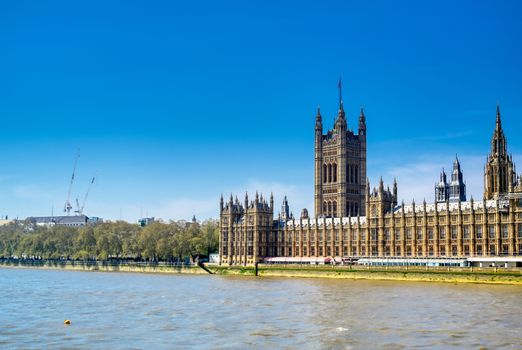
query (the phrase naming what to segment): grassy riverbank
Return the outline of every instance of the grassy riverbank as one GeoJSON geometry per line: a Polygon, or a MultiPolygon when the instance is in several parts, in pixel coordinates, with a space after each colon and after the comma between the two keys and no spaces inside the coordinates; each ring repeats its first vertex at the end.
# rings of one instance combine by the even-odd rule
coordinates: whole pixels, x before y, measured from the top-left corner
{"type": "MultiPolygon", "coordinates": [[[[507,284],[522,285],[522,269],[467,268],[451,267],[453,268],[395,267],[338,266],[288,265],[259,265],[257,273],[258,277],[326,278],[362,280],[382,280],[405,281],[434,282],[465,283],[507,284]]],[[[57,269],[62,270],[85,271],[117,272],[152,273],[173,274],[209,274],[203,268],[196,266],[177,265],[160,263],[121,263],[88,261],[90,262],[44,260],[30,261],[0,261],[0,267],[13,268],[57,269]]],[[[208,271],[217,275],[256,276],[255,268],[251,266],[244,267],[208,266],[208,271]]]]}

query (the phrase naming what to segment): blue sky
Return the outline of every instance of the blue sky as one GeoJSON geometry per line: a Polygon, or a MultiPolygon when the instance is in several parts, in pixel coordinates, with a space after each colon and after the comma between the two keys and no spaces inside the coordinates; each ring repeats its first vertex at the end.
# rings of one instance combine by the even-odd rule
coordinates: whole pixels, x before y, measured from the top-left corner
{"type": "Polygon", "coordinates": [[[305,207],[313,211],[313,131],[316,108],[320,104],[326,128],[331,126],[337,109],[337,80],[343,76],[343,96],[349,127],[355,127],[359,108],[364,105],[368,128],[368,174],[373,184],[382,175],[387,184],[397,175],[400,197],[407,201],[433,198],[433,187],[442,166],[449,168],[457,152],[460,157],[469,194],[482,198],[482,169],[494,126],[496,102],[500,102],[509,149],[522,170],[522,44],[522,5],[516,1],[490,1],[382,2],[344,1],[323,3],[300,1],[175,2],[171,1],[16,1],[0,3],[0,158],[0,215],[19,217],[56,213],[62,209],[77,147],[82,150],[72,197],[83,197],[92,175],[99,174],[86,205],[86,214],[135,221],[141,214],[171,219],[217,217],[220,193],[274,192],[277,204],[286,193],[294,213],[305,207]]]}

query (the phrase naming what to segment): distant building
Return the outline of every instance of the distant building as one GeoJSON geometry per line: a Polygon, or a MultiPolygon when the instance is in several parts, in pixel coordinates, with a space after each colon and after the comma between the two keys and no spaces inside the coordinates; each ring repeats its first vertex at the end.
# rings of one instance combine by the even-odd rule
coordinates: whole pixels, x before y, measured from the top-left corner
{"type": "Polygon", "coordinates": [[[54,226],[83,227],[83,226],[92,225],[103,222],[103,218],[95,217],[90,218],[85,215],[77,215],[75,216],[54,216],[32,217],[28,217],[26,220],[38,226],[54,226]]]}
{"type": "Polygon", "coordinates": [[[451,181],[449,184],[447,181],[447,177],[444,168],[440,175],[440,180],[435,186],[435,203],[444,203],[448,201],[453,203],[458,201],[465,202],[466,200],[466,185],[463,180],[463,174],[461,168],[460,163],[457,157],[456,158],[453,165],[453,170],[451,176],[451,181]]]}
{"type": "Polygon", "coordinates": [[[142,227],[148,226],[149,225],[157,221],[155,219],[154,217],[149,217],[151,218],[142,218],[138,220],[138,224],[142,227]]]}

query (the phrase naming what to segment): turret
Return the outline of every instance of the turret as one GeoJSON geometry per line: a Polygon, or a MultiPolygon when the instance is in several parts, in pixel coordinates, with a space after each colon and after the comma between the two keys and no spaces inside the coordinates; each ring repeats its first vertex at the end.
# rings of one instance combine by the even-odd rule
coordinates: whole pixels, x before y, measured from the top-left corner
{"type": "Polygon", "coordinates": [[[320,111],[320,107],[318,107],[317,110],[316,120],[315,127],[316,137],[318,133],[320,137],[321,135],[322,137],[322,129],[323,131],[322,122],[322,117],[320,111]]]}
{"type": "Polygon", "coordinates": [[[358,131],[359,137],[365,137],[366,133],[366,125],[364,112],[363,107],[361,107],[359,119],[359,126],[358,131]]]}
{"type": "Polygon", "coordinates": [[[398,189],[397,182],[396,178],[394,178],[393,189],[393,193],[394,201],[395,205],[397,205],[398,199],[398,189]]]}

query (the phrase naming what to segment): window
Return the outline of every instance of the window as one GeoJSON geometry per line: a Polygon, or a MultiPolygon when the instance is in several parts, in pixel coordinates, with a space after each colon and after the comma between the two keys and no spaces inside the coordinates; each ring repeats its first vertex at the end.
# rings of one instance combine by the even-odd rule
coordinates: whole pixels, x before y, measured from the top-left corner
{"type": "Polygon", "coordinates": [[[434,250],[432,246],[430,246],[429,249],[429,256],[433,256],[434,254],[434,250]]]}
{"type": "Polygon", "coordinates": [[[489,225],[488,228],[488,234],[489,238],[495,238],[495,229],[494,225],[489,225]]]}
{"type": "Polygon", "coordinates": [[[477,250],[477,255],[483,255],[482,245],[480,243],[478,246],[477,244],[477,248],[476,252],[477,250]]]}
{"type": "Polygon", "coordinates": [[[502,234],[502,238],[505,239],[509,238],[508,237],[508,226],[506,225],[502,225],[501,230],[502,234]]]}
{"type": "Polygon", "coordinates": [[[476,234],[476,238],[478,239],[482,239],[483,235],[482,234],[482,227],[481,225],[477,225],[475,229],[476,234]]]}
{"type": "Polygon", "coordinates": [[[446,237],[446,235],[445,228],[440,228],[439,235],[440,235],[440,239],[445,239],[446,237]]]}
{"type": "Polygon", "coordinates": [[[457,255],[457,246],[452,246],[452,255],[455,256],[457,255]]]}
{"type": "Polygon", "coordinates": [[[326,183],[327,183],[327,166],[325,163],[323,166],[323,182],[326,183]]]}
{"type": "Polygon", "coordinates": [[[315,247],[312,246],[310,249],[310,254],[311,256],[315,256],[315,247]]]}
{"type": "Polygon", "coordinates": [[[464,253],[465,255],[469,255],[470,253],[470,249],[469,245],[464,245],[464,253]]]}
{"type": "Polygon", "coordinates": [[[396,246],[395,249],[395,255],[401,255],[401,248],[400,246],[396,246]]]}
{"type": "Polygon", "coordinates": [[[375,228],[372,228],[371,231],[371,239],[374,241],[378,240],[377,239],[377,232],[375,228]]]}
{"type": "Polygon", "coordinates": [[[445,246],[440,246],[440,254],[441,256],[445,256],[446,255],[446,251],[445,246]]]}
{"type": "Polygon", "coordinates": [[[496,252],[495,245],[490,245],[490,249],[489,249],[490,251],[490,255],[496,255],[496,252]]]}
{"type": "Polygon", "coordinates": [[[390,231],[389,229],[385,229],[384,234],[384,239],[385,241],[389,241],[390,239],[390,231]]]}
{"type": "Polygon", "coordinates": [[[423,238],[422,229],[417,229],[417,240],[422,240],[423,238]]]}
{"type": "Polygon", "coordinates": [[[518,224],[518,237],[521,238],[522,238],[522,224],[518,224]]]}
{"type": "Polygon", "coordinates": [[[463,238],[465,239],[469,239],[470,237],[470,229],[469,225],[466,225],[462,228],[464,229],[463,238]]]}
{"type": "Polygon", "coordinates": [[[433,230],[434,229],[430,228],[428,230],[428,237],[431,241],[434,237],[434,235],[433,230]]]}
{"type": "MultiPolygon", "coordinates": [[[[406,231],[406,239],[407,239],[411,240],[412,236],[412,230],[411,228],[407,228],[406,231]]],[[[410,254],[411,256],[411,251],[410,254]]]]}
{"type": "Polygon", "coordinates": [[[395,240],[400,240],[401,238],[400,229],[395,229],[395,240]]]}
{"type": "Polygon", "coordinates": [[[333,165],[333,182],[337,182],[337,165],[335,162],[333,165]]]}

